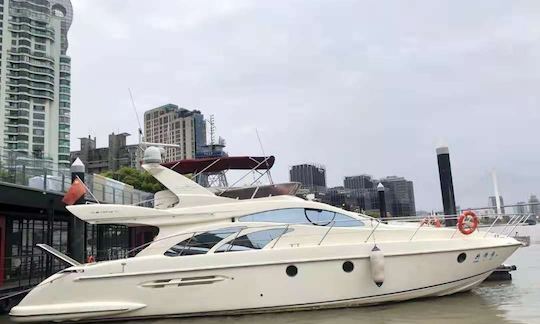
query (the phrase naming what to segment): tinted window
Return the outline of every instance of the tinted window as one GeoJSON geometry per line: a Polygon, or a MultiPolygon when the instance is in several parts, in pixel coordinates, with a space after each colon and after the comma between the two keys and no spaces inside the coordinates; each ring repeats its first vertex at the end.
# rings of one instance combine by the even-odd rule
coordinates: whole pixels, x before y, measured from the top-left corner
{"type": "Polygon", "coordinates": [[[364,223],[361,221],[353,218],[349,216],[337,213],[334,219],[334,227],[355,227],[364,226],[364,223]]]}
{"type": "Polygon", "coordinates": [[[219,242],[225,238],[239,231],[242,227],[232,227],[201,233],[191,237],[180,242],[175,245],[167,250],[164,254],[167,256],[178,256],[191,255],[204,254],[206,253],[219,242]]]}
{"type": "Polygon", "coordinates": [[[230,252],[251,250],[262,249],[269,243],[276,238],[286,233],[286,231],[289,232],[293,229],[280,228],[275,229],[271,229],[259,231],[240,236],[231,241],[224,244],[217,249],[215,253],[224,252],[230,252]]]}
{"type": "Polygon", "coordinates": [[[323,210],[309,209],[305,209],[305,215],[308,221],[311,223],[315,225],[324,226],[331,224],[334,220],[336,213],[328,211],[323,210]]]}
{"type": "Polygon", "coordinates": [[[330,225],[334,222],[333,227],[347,227],[364,226],[363,222],[346,215],[323,210],[295,208],[283,209],[263,212],[245,216],[239,218],[239,222],[267,222],[293,224],[312,224],[322,226],[330,225]]]}
{"type": "Polygon", "coordinates": [[[290,209],[283,209],[263,212],[245,216],[239,218],[239,221],[244,222],[266,222],[281,223],[300,224],[304,224],[309,223],[305,216],[304,209],[298,208],[292,208],[290,209]]]}

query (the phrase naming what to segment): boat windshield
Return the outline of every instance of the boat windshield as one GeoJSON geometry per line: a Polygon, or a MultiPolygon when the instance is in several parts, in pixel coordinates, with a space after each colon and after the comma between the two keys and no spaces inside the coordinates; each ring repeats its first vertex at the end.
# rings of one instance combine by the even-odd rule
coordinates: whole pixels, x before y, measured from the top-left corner
{"type": "Polygon", "coordinates": [[[262,212],[244,216],[238,218],[238,222],[266,222],[292,224],[308,224],[320,226],[349,227],[360,227],[365,225],[363,221],[354,218],[349,216],[331,211],[317,209],[291,208],[286,209],[281,209],[262,212]]]}
{"type": "Polygon", "coordinates": [[[294,229],[274,228],[249,233],[238,237],[222,245],[216,249],[215,253],[230,252],[242,251],[255,250],[262,249],[275,239],[287,233],[292,231],[294,229]]]}
{"type": "Polygon", "coordinates": [[[190,255],[205,254],[215,245],[227,237],[240,231],[243,228],[239,226],[237,227],[230,227],[201,233],[188,238],[174,245],[165,252],[165,255],[173,257],[177,256],[190,255]]]}

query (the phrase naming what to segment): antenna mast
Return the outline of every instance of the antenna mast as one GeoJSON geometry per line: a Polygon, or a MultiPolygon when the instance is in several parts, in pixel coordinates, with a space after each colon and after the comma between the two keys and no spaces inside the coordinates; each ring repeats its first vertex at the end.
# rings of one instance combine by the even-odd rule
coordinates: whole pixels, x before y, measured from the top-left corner
{"type": "Polygon", "coordinates": [[[132,93],[131,89],[129,87],[128,90],[130,97],[132,107],[135,113],[138,125],[139,126],[138,131],[138,148],[136,152],[136,159],[139,163],[136,163],[136,168],[140,169],[141,162],[143,159],[144,150],[142,146],[143,144],[144,139],[143,132],[141,124],[132,93]]]}
{"type": "MultiPolygon", "coordinates": [[[[256,133],[259,143],[263,155],[266,159],[266,155],[263,147],[262,142],[261,140],[257,129],[255,129],[256,133]]],[[[270,170],[268,162],[266,160],[266,166],[268,167],[267,172],[268,177],[270,184],[274,185],[273,184],[273,179],[272,179],[270,170]]]]}
{"type": "Polygon", "coordinates": [[[128,88],[128,91],[130,96],[131,104],[136,116],[139,128],[138,127],[139,145],[140,145],[143,140],[143,133],[142,128],[138,114],[133,97],[132,92],[130,88],[128,88]]]}

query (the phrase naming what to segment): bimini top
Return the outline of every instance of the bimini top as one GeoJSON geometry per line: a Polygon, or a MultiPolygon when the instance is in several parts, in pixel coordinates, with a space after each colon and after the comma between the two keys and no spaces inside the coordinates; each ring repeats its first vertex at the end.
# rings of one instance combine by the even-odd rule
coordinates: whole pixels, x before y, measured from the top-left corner
{"type": "Polygon", "coordinates": [[[228,170],[267,170],[271,168],[275,161],[275,156],[261,157],[239,156],[231,157],[225,156],[223,157],[217,157],[197,159],[188,159],[164,163],[160,164],[181,174],[187,174],[203,172],[218,172],[228,170]]]}

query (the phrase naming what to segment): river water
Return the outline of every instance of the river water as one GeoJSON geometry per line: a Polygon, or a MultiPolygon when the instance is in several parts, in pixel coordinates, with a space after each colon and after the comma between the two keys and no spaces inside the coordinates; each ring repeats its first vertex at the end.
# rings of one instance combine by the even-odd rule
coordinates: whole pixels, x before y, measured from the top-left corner
{"type": "MultiPolygon", "coordinates": [[[[445,297],[418,300],[384,305],[343,309],[238,316],[151,320],[123,322],[133,324],[249,324],[253,323],[264,324],[286,323],[291,324],[368,324],[427,323],[447,324],[454,323],[490,324],[509,323],[540,323],[540,225],[523,227],[518,229],[519,235],[531,235],[531,246],[519,249],[506,263],[517,265],[518,270],[513,272],[513,280],[501,282],[486,282],[471,292],[463,293],[445,297]]],[[[0,323],[11,323],[7,317],[0,317],[0,323]]]]}

